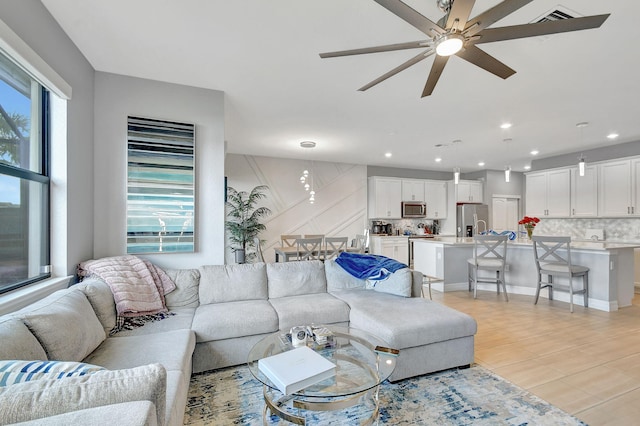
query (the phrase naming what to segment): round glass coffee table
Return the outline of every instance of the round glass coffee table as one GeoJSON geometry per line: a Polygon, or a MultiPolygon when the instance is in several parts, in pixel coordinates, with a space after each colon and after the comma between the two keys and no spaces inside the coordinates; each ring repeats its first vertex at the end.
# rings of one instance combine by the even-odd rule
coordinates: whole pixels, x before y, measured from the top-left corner
{"type": "Polygon", "coordinates": [[[259,369],[258,360],[290,350],[295,348],[287,338],[286,333],[278,332],[264,338],[255,344],[248,355],[248,366],[254,377],[262,383],[265,405],[263,413],[263,421],[266,425],[268,411],[291,423],[302,425],[306,424],[305,411],[330,411],[346,409],[357,404],[362,404],[365,412],[360,424],[367,425],[371,424],[377,419],[379,410],[378,386],[391,375],[396,365],[397,351],[390,349],[384,341],[366,332],[349,327],[323,326],[331,332],[333,341],[323,345],[317,345],[310,339],[307,345],[336,365],[336,374],[332,377],[288,395],[284,395],[259,369]]]}

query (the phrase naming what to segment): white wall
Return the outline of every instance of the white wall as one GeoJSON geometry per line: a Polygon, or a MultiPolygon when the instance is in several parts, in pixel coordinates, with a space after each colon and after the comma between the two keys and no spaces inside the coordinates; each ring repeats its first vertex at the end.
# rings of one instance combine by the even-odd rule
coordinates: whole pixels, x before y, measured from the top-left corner
{"type": "Polygon", "coordinates": [[[107,73],[96,72],[95,77],[94,131],[95,157],[94,175],[95,211],[94,258],[126,254],[126,201],[127,115],[191,123],[196,124],[196,253],[161,254],[142,256],[164,268],[194,268],[206,264],[222,264],[224,260],[224,96],[223,92],[142,79],[107,73]]]}
{"type": "MultiPolygon", "coordinates": [[[[265,184],[270,188],[264,203],[260,204],[270,208],[273,214],[264,222],[267,228],[259,237],[266,242],[262,247],[266,261],[274,261],[275,257],[273,247],[280,245],[280,234],[324,234],[328,236],[348,236],[350,241],[358,234],[362,234],[367,225],[367,177],[366,166],[339,163],[315,162],[310,170],[314,176],[316,199],[315,204],[309,204],[308,195],[299,180],[303,170],[310,167],[308,161],[265,157],[227,154],[225,168],[228,179],[228,185],[240,191],[249,191],[257,185],[265,184]]],[[[234,263],[232,252],[227,250],[227,263],[234,263]]]]}
{"type": "MultiPolygon", "coordinates": [[[[54,165],[52,185],[66,192],[66,200],[52,199],[52,224],[57,239],[54,243],[56,247],[63,247],[64,253],[57,249],[51,253],[55,276],[74,274],[77,263],[92,257],[93,251],[93,68],[54,20],[39,0],[0,0],[0,19],[4,22],[33,50],[72,87],[72,98],[67,102],[66,121],[66,150],[54,165]]],[[[54,123],[56,130],[60,128],[60,123],[54,123]]],[[[60,152],[53,152],[55,157],[60,152]]]]}

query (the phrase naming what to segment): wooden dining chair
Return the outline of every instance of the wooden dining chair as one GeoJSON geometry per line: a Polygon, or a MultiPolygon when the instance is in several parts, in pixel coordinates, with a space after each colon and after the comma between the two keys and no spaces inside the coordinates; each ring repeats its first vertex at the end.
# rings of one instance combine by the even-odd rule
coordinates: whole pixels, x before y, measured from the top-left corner
{"type": "Polygon", "coordinates": [[[282,234],[280,238],[281,238],[281,247],[296,247],[296,240],[303,237],[302,236],[301,234],[282,234]]]}
{"type": "Polygon", "coordinates": [[[324,253],[323,258],[325,261],[336,257],[342,252],[347,250],[348,237],[326,237],[324,240],[324,253]]]}
{"type": "Polygon", "coordinates": [[[321,255],[322,249],[322,238],[300,238],[296,240],[297,254],[297,261],[314,260],[319,260],[321,255]]]}

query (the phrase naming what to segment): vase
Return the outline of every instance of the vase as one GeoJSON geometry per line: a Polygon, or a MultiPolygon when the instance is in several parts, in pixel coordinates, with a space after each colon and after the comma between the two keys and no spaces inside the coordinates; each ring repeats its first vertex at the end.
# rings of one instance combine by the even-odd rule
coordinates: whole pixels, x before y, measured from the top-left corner
{"type": "Polygon", "coordinates": [[[526,227],[525,230],[526,228],[527,235],[530,241],[532,239],[533,229],[535,228],[531,227],[526,227]]]}

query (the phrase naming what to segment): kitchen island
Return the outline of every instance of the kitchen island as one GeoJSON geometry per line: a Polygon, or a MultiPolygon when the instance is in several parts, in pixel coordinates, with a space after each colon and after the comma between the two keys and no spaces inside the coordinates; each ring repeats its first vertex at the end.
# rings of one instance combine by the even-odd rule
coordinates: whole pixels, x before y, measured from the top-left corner
{"type": "MultiPolygon", "coordinates": [[[[634,292],[634,249],[640,247],[640,244],[620,243],[601,241],[572,241],[571,246],[572,263],[589,267],[589,307],[605,311],[615,311],[619,308],[631,305],[634,292]]],[[[467,260],[473,256],[473,238],[437,237],[430,239],[414,240],[414,268],[426,275],[442,278],[442,283],[433,284],[433,289],[440,291],[468,290],[468,277],[467,260]]],[[[537,274],[531,241],[527,239],[508,241],[507,256],[508,269],[505,273],[505,280],[508,292],[515,294],[535,295],[537,279],[537,274]]],[[[553,294],[555,300],[569,302],[569,293],[557,291],[553,294]]],[[[496,292],[495,284],[480,283],[478,289],[496,292]]],[[[583,295],[576,295],[573,304],[583,305],[583,295]]],[[[549,297],[545,288],[541,293],[541,297],[549,297]]],[[[576,285],[581,286],[581,280],[575,280],[576,285]]]]}

